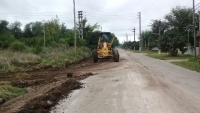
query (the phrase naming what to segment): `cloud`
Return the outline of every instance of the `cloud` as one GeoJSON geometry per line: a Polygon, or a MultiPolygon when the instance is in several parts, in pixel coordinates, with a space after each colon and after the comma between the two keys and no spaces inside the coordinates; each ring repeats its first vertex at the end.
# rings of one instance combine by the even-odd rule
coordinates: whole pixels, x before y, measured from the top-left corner
{"type": "MultiPolygon", "coordinates": [[[[89,23],[92,24],[98,23],[102,27],[104,31],[109,31],[114,33],[118,37],[121,43],[126,37],[126,33],[128,34],[130,39],[133,39],[133,34],[132,30],[135,26],[136,30],[136,37],[138,37],[139,31],[139,27],[138,12],[141,12],[142,16],[142,30],[150,29],[149,24],[152,19],[163,19],[164,16],[169,13],[172,8],[179,5],[181,6],[192,7],[192,0],[97,0],[75,0],[76,6],[76,18],[77,16],[77,11],[81,10],[85,13],[82,14],[87,18],[89,23]]],[[[0,14],[1,20],[5,19],[11,23],[15,21],[20,21],[24,27],[26,23],[45,20],[49,20],[56,17],[56,14],[60,20],[60,22],[64,22],[67,28],[73,28],[73,0],[14,0],[0,0],[0,14]]],[[[200,0],[195,0],[195,4],[199,4],[200,0]]]]}

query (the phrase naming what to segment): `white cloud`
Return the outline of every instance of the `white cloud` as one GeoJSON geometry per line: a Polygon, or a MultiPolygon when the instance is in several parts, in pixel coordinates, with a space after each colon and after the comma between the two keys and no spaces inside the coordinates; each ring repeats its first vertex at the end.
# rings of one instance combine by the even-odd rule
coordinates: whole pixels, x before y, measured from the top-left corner
{"type": "MultiPolygon", "coordinates": [[[[114,33],[118,37],[121,42],[125,39],[126,33],[130,36],[128,37],[133,40],[133,33],[131,29],[136,28],[136,40],[139,33],[139,22],[137,18],[138,12],[141,12],[142,16],[142,30],[149,29],[148,25],[152,19],[163,19],[164,16],[169,13],[172,8],[178,5],[189,7],[192,7],[192,0],[75,0],[76,4],[76,12],[82,10],[88,19],[88,22],[91,24],[99,23],[103,28],[104,31],[109,31],[114,33]]],[[[11,23],[15,21],[20,21],[24,25],[30,22],[45,20],[48,20],[57,15],[60,19],[60,21],[65,23],[68,28],[73,28],[73,0],[16,0],[18,1],[10,0],[0,0],[0,20],[6,19],[11,23]]],[[[200,3],[200,0],[195,0],[195,4],[200,3]]]]}

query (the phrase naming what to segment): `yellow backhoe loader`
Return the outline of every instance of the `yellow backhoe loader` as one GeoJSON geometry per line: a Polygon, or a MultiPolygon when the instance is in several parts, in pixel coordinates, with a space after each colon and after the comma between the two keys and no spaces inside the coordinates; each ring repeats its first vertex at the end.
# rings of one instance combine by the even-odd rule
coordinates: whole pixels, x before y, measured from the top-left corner
{"type": "Polygon", "coordinates": [[[114,62],[119,62],[119,54],[117,49],[113,49],[112,46],[113,43],[115,38],[113,37],[112,39],[112,36],[110,32],[101,32],[99,37],[98,44],[98,45],[97,49],[93,50],[92,52],[93,60],[94,62],[98,62],[98,59],[105,58],[110,58],[114,59],[114,62]]]}

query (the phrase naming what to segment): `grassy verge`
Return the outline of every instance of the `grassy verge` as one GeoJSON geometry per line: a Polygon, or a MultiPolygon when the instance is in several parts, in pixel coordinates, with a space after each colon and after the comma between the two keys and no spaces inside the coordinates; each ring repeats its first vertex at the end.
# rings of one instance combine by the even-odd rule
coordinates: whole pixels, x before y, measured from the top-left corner
{"type": "Polygon", "coordinates": [[[195,71],[200,72],[200,64],[198,59],[191,59],[187,61],[176,62],[172,62],[173,64],[189,69],[195,71]]]}
{"type": "Polygon", "coordinates": [[[158,52],[156,51],[139,51],[137,50],[132,52],[137,53],[146,53],[146,56],[148,56],[152,58],[163,60],[175,60],[179,59],[178,60],[185,59],[189,59],[192,57],[189,55],[181,55],[183,54],[176,56],[173,57],[168,55],[168,53],[164,53],[158,54],[158,52]]]}
{"type": "Polygon", "coordinates": [[[173,56],[173,57],[168,55],[167,53],[160,53],[162,54],[154,53],[148,53],[147,56],[158,59],[163,60],[175,60],[179,59],[178,60],[185,59],[189,59],[192,57],[189,55],[183,55],[173,56]]]}
{"type": "Polygon", "coordinates": [[[0,87],[0,98],[4,98],[5,100],[9,100],[9,99],[23,95],[27,92],[27,90],[22,88],[15,87],[9,84],[10,83],[6,83],[2,84],[1,82],[0,87]]]}
{"type": "Polygon", "coordinates": [[[132,52],[137,53],[146,53],[146,56],[148,56],[152,58],[163,60],[178,60],[185,59],[189,59],[192,57],[189,55],[181,55],[183,54],[176,56],[173,57],[168,55],[168,53],[164,53],[158,54],[158,52],[156,51],[139,51],[137,50],[132,52]]]}
{"type": "Polygon", "coordinates": [[[14,71],[19,70],[27,69],[28,68],[32,65],[38,64],[41,60],[41,57],[38,55],[31,53],[30,53],[14,52],[6,50],[0,52],[0,72],[14,71]]]}
{"type": "Polygon", "coordinates": [[[76,53],[75,55],[74,48],[55,48],[53,49],[49,48],[43,51],[43,53],[41,55],[42,59],[41,64],[44,65],[50,65],[54,67],[56,67],[65,66],[75,62],[77,62],[83,59],[87,58],[91,56],[91,50],[85,47],[80,47],[82,48],[78,48],[76,49],[76,53]]]}
{"type": "Polygon", "coordinates": [[[89,48],[83,47],[77,48],[76,55],[73,47],[69,47],[61,46],[59,47],[54,47],[46,48],[39,54],[27,53],[17,52],[7,51],[9,50],[0,51],[0,72],[16,71],[20,71],[27,70],[34,68],[39,68],[45,66],[59,67],[67,65],[89,57],[91,56],[91,52],[89,48]]]}
{"type": "Polygon", "coordinates": [[[181,60],[188,59],[188,61],[182,61],[176,62],[172,62],[173,64],[189,69],[195,71],[200,72],[200,59],[194,59],[190,57],[192,56],[188,55],[180,55],[173,57],[170,56],[166,53],[161,53],[159,56],[157,52],[147,51],[134,51],[132,52],[139,53],[146,53],[146,55],[152,58],[163,60],[181,60]]]}
{"type": "MultiPolygon", "coordinates": [[[[57,67],[63,67],[67,66],[71,64],[90,57],[91,55],[91,51],[89,48],[85,47],[80,47],[76,49],[76,53],[75,55],[74,48],[75,47],[68,47],[61,45],[60,46],[54,47],[45,48],[40,54],[29,53],[21,52],[14,52],[10,50],[1,50],[0,53],[0,76],[1,78],[1,73],[9,72],[22,71],[29,70],[37,68],[41,68],[46,66],[57,67]]],[[[0,98],[4,98],[4,99],[8,100],[15,97],[23,95],[26,93],[26,90],[22,88],[20,88],[13,86],[7,81],[0,80],[0,98]]],[[[27,76],[28,78],[28,75],[24,75],[27,76]]],[[[19,78],[21,76],[20,74],[19,78]]]]}

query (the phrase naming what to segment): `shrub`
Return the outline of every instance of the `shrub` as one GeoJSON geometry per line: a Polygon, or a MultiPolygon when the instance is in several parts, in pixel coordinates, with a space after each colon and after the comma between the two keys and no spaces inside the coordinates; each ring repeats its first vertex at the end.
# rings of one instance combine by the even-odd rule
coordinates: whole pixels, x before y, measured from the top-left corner
{"type": "Polygon", "coordinates": [[[43,49],[43,47],[41,46],[36,46],[33,50],[34,53],[37,54],[41,53],[43,49]]]}
{"type": "Polygon", "coordinates": [[[10,48],[14,51],[24,51],[26,49],[26,45],[22,42],[16,41],[12,43],[11,44],[10,48]]]}

